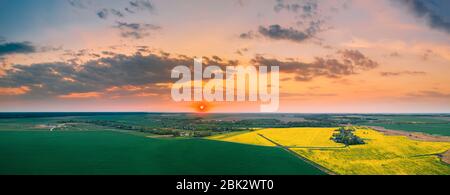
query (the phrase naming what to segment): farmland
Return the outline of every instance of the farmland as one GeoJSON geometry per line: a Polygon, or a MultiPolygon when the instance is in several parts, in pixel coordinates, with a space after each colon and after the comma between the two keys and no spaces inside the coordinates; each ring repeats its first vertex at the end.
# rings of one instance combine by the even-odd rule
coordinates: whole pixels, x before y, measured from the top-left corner
{"type": "Polygon", "coordinates": [[[51,126],[56,126],[64,125],[60,129],[71,129],[75,130],[86,129],[116,129],[163,135],[171,135],[176,137],[183,136],[207,137],[213,135],[225,133],[245,131],[256,128],[280,128],[303,127],[335,127],[344,125],[369,126],[378,126],[390,129],[439,135],[450,136],[450,114],[409,115],[365,114],[218,114],[198,115],[194,113],[0,113],[0,130],[44,130],[51,126]]]}
{"type": "Polygon", "coordinates": [[[449,137],[441,136],[450,134],[449,116],[445,114],[427,115],[379,115],[345,114],[217,114],[201,115],[186,113],[0,113],[0,174],[187,174],[290,174],[294,175],[325,174],[450,174],[450,166],[442,160],[450,157],[441,155],[450,149],[449,137]],[[353,134],[362,139],[365,144],[355,145],[346,145],[330,139],[338,128],[344,126],[357,127],[353,134]],[[386,125],[394,125],[390,130],[374,130],[363,125],[378,127],[386,125]],[[395,125],[408,125],[409,130],[399,131],[395,125]]]}
{"type": "Polygon", "coordinates": [[[372,120],[366,121],[359,123],[360,125],[379,126],[388,129],[400,130],[404,131],[413,132],[420,132],[437,135],[450,136],[450,118],[447,116],[401,116],[393,115],[395,116],[389,115],[391,116],[376,116],[376,120],[372,120]]]}
{"type": "MultiPolygon", "coordinates": [[[[336,143],[329,139],[336,128],[302,128],[264,129],[244,134],[237,135],[217,140],[232,141],[252,144],[259,143],[254,140],[260,139],[261,135],[270,139],[298,154],[303,157],[316,163],[320,166],[324,167],[337,174],[361,174],[365,175],[394,174],[450,174],[450,166],[439,159],[438,155],[450,149],[450,142],[428,142],[411,140],[401,136],[387,136],[368,128],[361,127],[356,130],[355,134],[364,139],[367,143],[362,145],[346,146],[336,143]]],[[[212,139],[217,139],[217,137],[212,137],[212,139]]]]}
{"type": "Polygon", "coordinates": [[[319,170],[288,154],[278,148],[246,145],[233,143],[219,142],[201,139],[156,139],[124,133],[107,131],[3,131],[0,134],[0,174],[72,174],[76,175],[91,174],[99,175],[120,174],[167,174],[171,175],[186,174],[257,174],[281,174],[285,175],[306,174],[324,174],[319,170]]]}

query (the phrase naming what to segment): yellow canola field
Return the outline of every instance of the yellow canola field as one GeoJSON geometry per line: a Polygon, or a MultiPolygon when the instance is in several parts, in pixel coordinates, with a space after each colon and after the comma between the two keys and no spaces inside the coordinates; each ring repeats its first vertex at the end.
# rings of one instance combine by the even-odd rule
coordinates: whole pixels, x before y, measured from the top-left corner
{"type": "Polygon", "coordinates": [[[346,148],[331,150],[295,149],[291,149],[301,155],[329,169],[338,174],[352,174],[375,175],[385,174],[406,175],[438,175],[442,174],[446,175],[450,174],[450,165],[443,163],[437,155],[450,149],[450,143],[446,142],[428,142],[411,140],[406,137],[400,136],[387,136],[381,133],[371,129],[358,128],[355,134],[366,140],[366,144],[350,146],[346,148]]]}
{"type": "Polygon", "coordinates": [[[243,133],[234,133],[218,135],[212,136],[207,139],[209,139],[223,141],[239,143],[256,145],[265,146],[274,146],[276,145],[258,135],[259,129],[254,131],[243,133]]]}
{"type": "Polygon", "coordinates": [[[221,135],[210,139],[234,142],[267,146],[275,146],[274,144],[260,136],[260,134],[286,147],[300,155],[338,174],[352,174],[375,175],[392,174],[396,175],[401,174],[439,174],[450,175],[450,165],[443,163],[437,155],[450,149],[450,142],[429,142],[412,140],[402,136],[388,136],[374,130],[366,128],[357,128],[355,134],[364,139],[367,144],[345,147],[329,139],[336,128],[276,128],[274,129],[264,129],[250,132],[231,135],[221,135]]]}
{"type": "Polygon", "coordinates": [[[268,129],[260,130],[258,133],[263,135],[268,138],[284,146],[289,147],[342,147],[345,145],[332,141],[331,138],[336,128],[270,128],[268,129]]]}
{"type": "Polygon", "coordinates": [[[329,139],[337,128],[269,128],[267,129],[256,130],[252,131],[243,133],[234,133],[211,136],[209,139],[232,142],[248,144],[267,146],[276,146],[273,143],[258,135],[259,134],[263,135],[276,142],[284,146],[299,147],[340,147],[344,146],[329,139]]]}

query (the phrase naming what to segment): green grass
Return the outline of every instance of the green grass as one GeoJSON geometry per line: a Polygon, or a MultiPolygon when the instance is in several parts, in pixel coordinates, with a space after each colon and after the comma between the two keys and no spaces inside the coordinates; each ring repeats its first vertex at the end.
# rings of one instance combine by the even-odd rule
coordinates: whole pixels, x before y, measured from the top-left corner
{"type": "Polygon", "coordinates": [[[395,122],[409,122],[428,123],[434,123],[449,122],[438,117],[432,115],[430,116],[423,116],[405,115],[406,116],[401,115],[398,115],[394,116],[377,116],[376,118],[380,119],[381,120],[387,120],[395,122]]]}
{"type": "Polygon", "coordinates": [[[433,123],[425,124],[393,124],[373,123],[368,123],[363,125],[378,126],[383,127],[387,129],[398,130],[413,132],[421,132],[429,134],[437,135],[450,136],[450,124],[431,124],[433,123]]]}
{"type": "Polygon", "coordinates": [[[154,139],[117,132],[105,131],[0,131],[0,174],[98,174],[102,175],[113,174],[240,174],[324,174],[324,173],[290,154],[278,148],[256,146],[199,139],[154,139]]]}

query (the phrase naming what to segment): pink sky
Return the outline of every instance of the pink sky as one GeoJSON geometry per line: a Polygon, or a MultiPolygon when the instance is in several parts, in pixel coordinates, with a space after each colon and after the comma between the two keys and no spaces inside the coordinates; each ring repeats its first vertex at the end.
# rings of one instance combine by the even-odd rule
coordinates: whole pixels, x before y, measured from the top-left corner
{"type": "MultiPolygon", "coordinates": [[[[279,112],[317,113],[360,112],[364,113],[441,112],[450,112],[450,26],[436,26],[428,16],[435,14],[450,25],[450,16],[439,9],[450,8],[448,2],[436,7],[423,1],[383,0],[378,1],[366,0],[306,0],[298,1],[252,0],[220,1],[176,1],[138,0],[138,6],[133,6],[127,1],[48,1],[52,6],[46,9],[31,5],[24,5],[15,11],[28,17],[3,17],[0,23],[5,29],[0,31],[0,64],[0,111],[139,111],[160,112],[195,111],[190,103],[176,103],[170,97],[170,85],[177,80],[170,80],[166,67],[178,65],[169,63],[188,62],[193,57],[208,57],[212,63],[250,65],[268,60],[279,63],[281,72],[280,105],[279,112]],[[8,49],[8,43],[33,47],[29,51],[25,49],[2,53],[2,47],[8,49]],[[428,8],[425,15],[417,14],[417,3],[422,3],[428,8]],[[213,55],[221,59],[215,61],[213,55]]],[[[259,103],[213,103],[210,112],[259,112],[259,103]]],[[[12,2],[4,1],[2,10],[19,6],[12,2]]]]}

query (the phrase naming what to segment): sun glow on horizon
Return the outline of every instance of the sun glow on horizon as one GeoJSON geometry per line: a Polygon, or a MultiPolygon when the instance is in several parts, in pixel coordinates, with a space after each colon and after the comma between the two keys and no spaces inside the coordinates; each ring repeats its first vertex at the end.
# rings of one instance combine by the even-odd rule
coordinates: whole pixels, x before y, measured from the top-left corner
{"type": "Polygon", "coordinates": [[[210,111],[212,107],[212,106],[211,102],[207,102],[203,101],[204,102],[194,102],[192,106],[194,109],[196,113],[205,113],[210,112],[210,111]]]}

